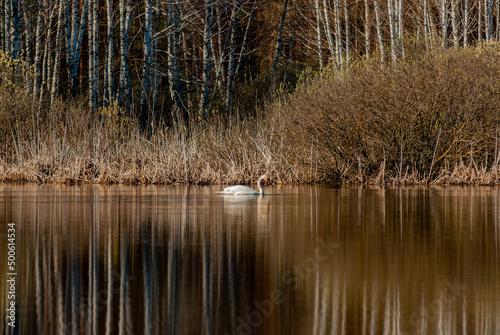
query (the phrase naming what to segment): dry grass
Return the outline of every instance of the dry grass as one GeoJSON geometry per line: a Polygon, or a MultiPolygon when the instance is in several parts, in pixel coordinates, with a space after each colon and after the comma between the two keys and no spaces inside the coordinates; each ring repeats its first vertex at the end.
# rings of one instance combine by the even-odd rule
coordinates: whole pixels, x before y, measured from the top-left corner
{"type": "Polygon", "coordinates": [[[280,144],[278,132],[263,122],[253,120],[234,122],[231,128],[221,122],[214,122],[191,127],[188,135],[184,131],[162,127],[155,130],[149,136],[144,136],[133,123],[121,117],[92,117],[82,108],[60,105],[54,108],[48,116],[49,121],[43,129],[31,131],[14,131],[13,135],[5,134],[12,140],[12,150],[7,151],[0,160],[0,181],[7,182],[12,181],[70,183],[124,183],[128,184],[149,183],[180,183],[203,184],[246,183],[254,181],[263,173],[270,173],[275,181],[283,183],[299,182],[305,178],[299,165],[293,165],[286,161],[283,148],[280,144]],[[53,115],[65,115],[64,120],[53,115]]]}

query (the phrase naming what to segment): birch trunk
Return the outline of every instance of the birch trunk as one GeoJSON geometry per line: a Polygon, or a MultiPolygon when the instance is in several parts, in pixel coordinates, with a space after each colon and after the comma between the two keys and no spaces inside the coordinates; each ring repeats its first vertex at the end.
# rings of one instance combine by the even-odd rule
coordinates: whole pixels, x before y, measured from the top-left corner
{"type": "Polygon", "coordinates": [[[496,16],[496,40],[499,41],[500,41],[500,0],[497,0],[495,1],[496,5],[496,10],[495,8],[496,16]]]}
{"type": "Polygon", "coordinates": [[[320,5],[319,0],[315,0],[314,6],[315,4],[316,25],[316,36],[317,50],[319,66],[320,71],[322,70],[323,66],[322,48],[321,27],[321,16],[320,5]]]}
{"type": "Polygon", "coordinates": [[[451,14],[452,28],[452,32],[454,48],[458,48],[459,44],[458,30],[457,15],[457,6],[456,1],[458,0],[451,0],[451,14]]]}
{"type": "Polygon", "coordinates": [[[483,0],[478,0],[478,23],[477,38],[480,43],[482,40],[482,32],[483,28],[482,27],[483,9],[483,0]]]}
{"type": "Polygon", "coordinates": [[[174,104],[172,111],[174,121],[178,126],[183,127],[186,125],[189,120],[188,112],[185,105],[183,90],[183,85],[181,80],[180,57],[180,26],[181,22],[179,4],[171,2],[173,3],[169,3],[168,15],[169,19],[169,25],[171,28],[171,32],[169,35],[169,47],[170,51],[168,56],[169,72],[170,97],[174,104]]]}
{"type": "Polygon", "coordinates": [[[207,116],[208,101],[210,92],[210,80],[212,45],[211,46],[212,36],[212,0],[204,0],[204,23],[203,46],[202,56],[203,67],[202,78],[203,86],[200,98],[200,104],[199,109],[200,113],[205,120],[207,116]]]}
{"type": "Polygon", "coordinates": [[[89,38],[89,106],[91,110],[95,110],[99,105],[99,76],[98,67],[99,65],[98,48],[98,0],[91,0],[89,11],[89,20],[88,24],[89,38]]]}
{"type": "Polygon", "coordinates": [[[112,0],[106,0],[107,27],[106,59],[105,65],[104,82],[104,105],[112,105],[114,98],[114,90],[113,67],[113,60],[114,52],[113,47],[114,37],[113,39],[114,29],[112,0]]]}
{"type": "Polygon", "coordinates": [[[346,66],[349,67],[350,61],[350,47],[351,43],[350,38],[349,17],[349,12],[348,7],[347,0],[343,0],[344,10],[345,30],[345,48],[346,66]]]}
{"type": "Polygon", "coordinates": [[[132,11],[131,0],[120,0],[119,4],[120,20],[120,64],[119,85],[118,98],[121,105],[129,115],[131,106],[131,95],[130,80],[128,56],[129,48],[129,32],[131,21],[132,11]]]}
{"type": "MultiPolygon", "coordinates": [[[[489,41],[492,39],[493,33],[493,16],[494,4],[494,0],[485,0],[486,11],[485,12],[486,16],[485,20],[486,24],[486,40],[489,41]]],[[[499,13],[497,13],[498,17],[499,13]]],[[[498,1],[500,0],[495,0],[498,1]]]]}
{"type": "Polygon", "coordinates": [[[365,42],[365,55],[368,60],[370,56],[370,54],[369,56],[370,46],[370,21],[369,4],[369,0],[364,0],[365,14],[365,28],[364,32],[365,42]]]}
{"type": "Polygon", "coordinates": [[[424,6],[423,12],[424,30],[424,36],[426,48],[427,51],[429,51],[429,40],[430,38],[429,31],[428,8],[428,0],[424,0],[423,6],[424,6]]]}
{"type": "Polygon", "coordinates": [[[447,0],[441,0],[441,9],[440,7],[441,15],[441,22],[442,42],[442,48],[445,49],[447,48],[448,40],[448,32],[447,28],[448,24],[447,7],[447,0]]]}
{"type": "Polygon", "coordinates": [[[327,38],[328,46],[330,53],[331,58],[334,63],[337,64],[338,58],[336,50],[334,41],[332,37],[331,25],[330,23],[328,5],[326,1],[327,0],[322,1],[323,5],[324,21],[325,34],[327,38]]]}
{"type": "Polygon", "coordinates": [[[388,9],[389,25],[390,31],[391,53],[391,57],[393,65],[395,64],[397,60],[396,51],[396,37],[397,39],[396,32],[396,23],[395,4],[394,0],[388,0],[388,9]]]}
{"type": "Polygon", "coordinates": [[[52,79],[52,83],[50,101],[50,106],[54,103],[58,92],[59,86],[59,76],[61,61],[63,30],[62,32],[63,26],[63,11],[65,7],[63,1],[64,0],[58,0],[58,7],[57,30],[56,35],[55,56],[53,68],[52,79]]]}
{"type": "Polygon", "coordinates": [[[342,67],[343,65],[342,39],[342,32],[340,16],[340,0],[334,0],[334,11],[335,33],[335,45],[336,51],[337,67],[342,67]]]}
{"type": "Polygon", "coordinates": [[[141,115],[140,117],[142,126],[146,129],[148,120],[150,107],[150,89],[151,77],[152,55],[153,52],[152,47],[152,36],[151,32],[152,24],[152,14],[153,0],[145,0],[144,4],[145,6],[144,40],[144,46],[143,50],[144,54],[143,59],[142,80],[141,109],[141,115]]]}
{"type": "Polygon", "coordinates": [[[78,89],[78,84],[77,79],[79,74],[79,70],[81,51],[82,42],[88,15],[89,0],[84,0],[82,7],[82,11],[79,15],[80,0],[72,0],[70,17],[69,22],[69,30],[67,33],[67,54],[68,78],[71,95],[76,96],[78,89]]]}
{"type": "Polygon", "coordinates": [[[376,26],[377,36],[379,47],[381,63],[384,64],[385,62],[385,49],[382,32],[382,29],[381,14],[378,0],[372,0],[374,1],[374,5],[376,20],[376,26]]]}
{"type": "Polygon", "coordinates": [[[48,68],[52,61],[51,57],[51,53],[49,49],[52,43],[52,21],[54,13],[54,9],[50,9],[49,18],[47,24],[47,40],[45,44],[44,49],[43,63],[41,77],[41,86],[39,98],[39,103],[41,107],[43,100],[45,91],[50,92],[49,74],[49,70],[48,68]]]}
{"type": "Polygon", "coordinates": [[[231,15],[231,34],[229,46],[229,55],[228,72],[226,90],[226,106],[227,110],[226,112],[227,116],[230,116],[232,111],[232,105],[235,76],[235,68],[236,46],[236,36],[238,21],[237,14],[240,9],[239,5],[237,0],[235,0],[233,4],[231,15]]]}
{"type": "Polygon", "coordinates": [[[41,82],[41,71],[42,63],[41,65],[42,47],[43,23],[44,22],[43,18],[44,8],[44,0],[39,0],[39,6],[37,16],[37,20],[35,42],[35,54],[34,63],[35,73],[33,85],[33,93],[34,97],[38,96],[40,90],[41,82]]]}
{"type": "Polygon", "coordinates": [[[465,49],[468,45],[469,37],[468,39],[469,30],[469,26],[470,22],[469,21],[470,19],[469,14],[470,16],[469,9],[469,0],[464,0],[464,22],[463,27],[464,33],[464,41],[463,45],[465,49]]]}
{"type": "Polygon", "coordinates": [[[3,29],[4,33],[3,40],[4,44],[4,48],[3,50],[8,54],[11,50],[11,31],[12,13],[11,0],[4,0],[4,12],[2,16],[4,19],[4,24],[3,29]]]}

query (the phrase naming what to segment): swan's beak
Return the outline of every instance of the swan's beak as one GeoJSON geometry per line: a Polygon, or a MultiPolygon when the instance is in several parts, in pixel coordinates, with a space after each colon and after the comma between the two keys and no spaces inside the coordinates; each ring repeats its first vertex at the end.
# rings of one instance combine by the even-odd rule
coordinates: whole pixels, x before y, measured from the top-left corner
{"type": "Polygon", "coordinates": [[[269,179],[266,180],[269,185],[271,184],[269,179]]]}

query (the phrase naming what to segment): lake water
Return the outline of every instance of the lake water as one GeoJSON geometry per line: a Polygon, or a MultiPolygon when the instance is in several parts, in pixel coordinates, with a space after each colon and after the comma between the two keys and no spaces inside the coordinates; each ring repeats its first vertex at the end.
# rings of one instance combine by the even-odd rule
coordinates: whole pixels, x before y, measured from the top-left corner
{"type": "Polygon", "coordinates": [[[391,188],[373,187],[271,186],[264,197],[240,197],[215,195],[221,187],[168,186],[72,186],[0,184],[0,334],[35,334],[500,334],[500,188],[440,187],[391,188]],[[15,223],[15,269],[8,270],[8,223],[15,223]],[[9,293],[13,281],[15,292],[15,328],[9,327],[9,293]]]}

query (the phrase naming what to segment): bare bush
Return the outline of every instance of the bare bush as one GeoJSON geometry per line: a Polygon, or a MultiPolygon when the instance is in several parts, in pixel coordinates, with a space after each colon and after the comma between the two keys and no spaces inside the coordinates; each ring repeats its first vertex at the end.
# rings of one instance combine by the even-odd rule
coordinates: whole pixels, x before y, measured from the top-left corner
{"type": "Polygon", "coordinates": [[[318,142],[320,169],[345,181],[382,182],[379,174],[384,173],[383,181],[402,182],[411,174],[419,181],[428,181],[437,177],[443,169],[451,168],[457,163],[465,160],[473,167],[495,167],[498,163],[498,126],[500,106],[500,87],[498,83],[500,72],[500,44],[491,42],[474,49],[439,51],[430,53],[408,50],[406,60],[401,60],[394,66],[383,67],[376,61],[356,63],[347,73],[327,72],[318,80],[303,83],[284,105],[273,110],[285,121],[289,141],[297,144],[298,159],[305,163],[309,162],[306,152],[314,141],[318,142]]]}

